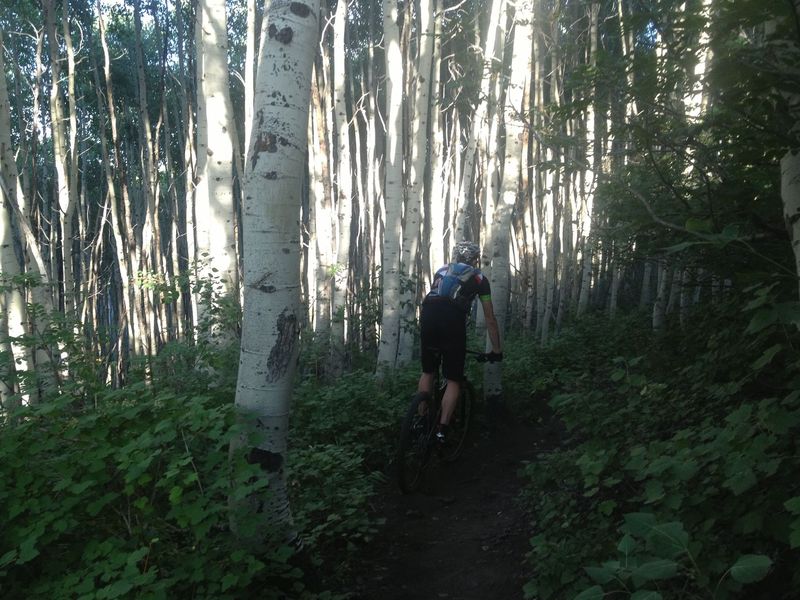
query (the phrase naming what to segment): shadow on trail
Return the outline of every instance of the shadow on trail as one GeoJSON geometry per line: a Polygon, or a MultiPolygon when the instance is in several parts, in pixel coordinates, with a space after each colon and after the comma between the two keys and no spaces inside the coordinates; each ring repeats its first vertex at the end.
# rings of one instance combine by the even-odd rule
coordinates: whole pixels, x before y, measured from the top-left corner
{"type": "MultiPolygon", "coordinates": [[[[491,431],[477,431],[472,434],[462,456],[453,464],[436,463],[428,471],[419,491],[410,495],[402,495],[392,477],[386,484],[375,511],[386,518],[386,524],[365,551],[359,578],[353,582],[354,598],[361,600],[424,600],[445,598],[455,600],[522,600],[522,586],[530,578],[529,567],[524,561],[530,535],[530,519],[517,499],[523,482],[517,475],[520,467],[548,443],[545,428],[532,426],[507,416],[491,431]]],[[[477,419],[475,430],[480,428],[481,419],[477,419]]]]}

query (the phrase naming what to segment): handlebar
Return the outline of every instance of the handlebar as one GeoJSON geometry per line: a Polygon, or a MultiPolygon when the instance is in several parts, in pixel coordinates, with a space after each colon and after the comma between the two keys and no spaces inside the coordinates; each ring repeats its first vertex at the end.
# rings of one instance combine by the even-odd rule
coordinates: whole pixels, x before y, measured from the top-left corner
{"type": "Polygon", "coordinates": [[[489,363],[500,362],[503,360],[503,353],[493,353],[495,352],[483,353],[479,352],[470,350],[466,350],[466,353],[475,356],[476,361],[480,363],[484,363],[489,362],[489,363]]]}

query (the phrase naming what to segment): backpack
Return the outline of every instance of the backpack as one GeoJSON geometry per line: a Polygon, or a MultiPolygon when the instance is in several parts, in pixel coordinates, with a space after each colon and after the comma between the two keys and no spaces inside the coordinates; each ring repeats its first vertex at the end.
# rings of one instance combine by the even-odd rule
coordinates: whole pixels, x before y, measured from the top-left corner
{"type": "Polygon", "coordinates": [[[438,286],[431,292],[437,296],[448,298],[465,310],[469,310],[469,305],[472,299],[465,297],[461,294],[462,286],[478,273],[477,269],[467,264],[461,263],[450,263],[446,271],[438,282],[438,286]]]}

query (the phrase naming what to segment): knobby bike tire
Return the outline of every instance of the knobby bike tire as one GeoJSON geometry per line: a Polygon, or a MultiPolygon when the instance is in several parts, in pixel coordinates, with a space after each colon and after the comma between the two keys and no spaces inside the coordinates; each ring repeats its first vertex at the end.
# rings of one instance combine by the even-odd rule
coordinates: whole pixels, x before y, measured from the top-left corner
{"type": "Polygon", "coordinates": [[[447,441],[441,453],[441,460],[444,462],[453,462],[459,457],[463,450],[469,433],[472,419],[475,394],[474,389],[470,383],[465,380],[462,385],[461,391],[458,404],[450,422],[447,435],[447,441]]]}
{"type": "Polygon", "coordinates": [[[402,421],[401,434],[397,454],[397,476],[400,489],[405,493],[410,493],[416,490],[420,484],[432,451],[432,437],[434,433],[433,425],[436,416],[431,414],[433,407],[428,395],[419,393],[414,396],[402,421]],[[428,399],[428,410],[426,415],[419,415],[419,404],[422,399],[428,399]]]}

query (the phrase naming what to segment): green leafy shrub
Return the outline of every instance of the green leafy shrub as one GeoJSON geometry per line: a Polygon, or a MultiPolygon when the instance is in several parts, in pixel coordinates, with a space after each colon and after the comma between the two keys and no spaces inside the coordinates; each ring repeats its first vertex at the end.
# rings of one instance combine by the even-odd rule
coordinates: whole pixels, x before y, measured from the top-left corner
{"type": "Polygon", "coordinates": [[[241,598],[249,586],[258,584],[263,597],[279,597],[280,588],[291,589],[301,574],[286,563],[292,551],[274,543],[274,553],[258,556],[240,549],[228,529],[229,496],[267,492],[255,466],[248,465],[242,456],[228,458],[228,441],[235,433],[233,407],[208,397],[183,397],[137,385],[108,393],[91,409],[66,398],[23,410],[1,426],[0,445],[0,593],[5,598],[93,598],[152,597],[241,598]]]}
{"type": "Polygon", "coordinates": [[[535,373],[530,389],[548,394],[550,407],[569,430],[564,445],[525,467],[530,482],[525,496],[534,513],[536,530],[529,558],[537,574],[525,590],[530,598],[598,598],[610,593],[637,598],[778,598],[800,585],[800,580],[790,567],[797,562],[800,462],[797,434],[800,427],[800,365],[795,332],[780,321],[757,315],[768,303],[758,303],[742,313],[734,307],[716,317],[702,315],[683,333],[676,331],[660,339],[651,337],[644,324],[638,326],[634,317],[607,325],[583,324],[536,355],[532,365],[518,372],[535,373]]]}
{"type": "Polygon", "coordinates": [[[379,380],[373,373],[360,371],[344,374],[334,382],[325,384],[313,379],[304,380],[296,387],[291,424],[289,463],[290,492],[295,520],[315,560],[333,557],[342,565],[340,576],[347,572],[347,555],[364,542],[369,541],[383,521],[370,511],[369,503],[378,491],[394,453],[400,418],[416,386],[417,371],[410,369],[397,371],[379,380]]]}

